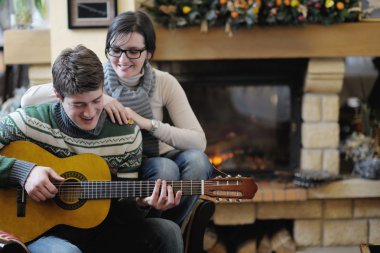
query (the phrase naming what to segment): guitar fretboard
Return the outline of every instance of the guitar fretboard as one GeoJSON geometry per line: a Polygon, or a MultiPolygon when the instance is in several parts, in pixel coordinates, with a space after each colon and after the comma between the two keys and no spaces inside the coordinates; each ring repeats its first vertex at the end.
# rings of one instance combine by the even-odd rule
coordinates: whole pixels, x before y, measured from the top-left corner
{"type": "MultiPolygon", "coordinates": [[[[103,199],[118,198],[141,197],[146,197],[151,195],[155,185],[155,181],[81,181],[79,182],[66,182],[58,186],[60,196],[65,198],[80,199],[103,199]]],[[[173,186],[173,192],[182,191],[182,195],[202,195],[204,192],[204,183],[209,181],[191,181],[167,181],[167,184],[173,186]]]]}

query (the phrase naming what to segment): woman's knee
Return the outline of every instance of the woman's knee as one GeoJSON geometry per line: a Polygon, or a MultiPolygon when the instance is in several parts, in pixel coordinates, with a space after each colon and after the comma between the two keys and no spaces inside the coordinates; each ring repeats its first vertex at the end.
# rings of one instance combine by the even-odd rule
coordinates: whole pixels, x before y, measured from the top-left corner
{"type": "Polygon", "coordinates": [[[172,160],[168,158],[162,157],[155,157],[153,158],[148,158],[144,160],[140,169],[140,174],[142,179],[157,179],[174,180],[178,180],[180,177],[179,169],[177,164],[172,160]]]}
{"type": "Polygon", "coordinates": [[[181,172],[187,174],[185,179],[206,179],[211,176],[212,168],[211,164],[208,157],[204,152],[197,150],[186,150],[179,154],[175,160],[180,168],[181,172]]]}
{"type": "Polygon", "coordinates": [[[176,160],[178,159],[186,161],[184,162],[195,166],[199,166],[207,168],[211,168],[211,165],[208,157],[204,152],[197,150],[192,150],[194,149],[190,150],[186,150],[181,153],[177,158],[176,160]]]}

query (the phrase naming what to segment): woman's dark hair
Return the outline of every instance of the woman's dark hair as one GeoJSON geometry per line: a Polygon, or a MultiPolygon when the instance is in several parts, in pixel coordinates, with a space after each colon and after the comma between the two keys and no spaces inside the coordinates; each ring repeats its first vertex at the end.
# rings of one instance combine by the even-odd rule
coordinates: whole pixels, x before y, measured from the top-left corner
{"type": "Polygon", "coordinates": [[[96,54],[91,50],[81,45],[77,45],[74,49],[68,48],[62,51],[55,61],[52,68],[53,86],[57,93],[62,96],[63,99],[68,96],[76,95],[85,92],[94,91],[100,88],[103,88],[104,78],[102,64],[96,54]]]}
{"type": "Polygon", "coordinates": [[[134,32],[136,32],[142,35],[145,41],[145,48],[153,57],[156,47],[156,36],[154,28],[153,23],[148,15],[145,12],[137,10],[139,11],[130,11],[122,13],[115,17],[112,22],[108,29],[106,40],[106,56],[107,54],[107,49],[111,47],[112,43],[121,35],[125,35],[134,32]]]}

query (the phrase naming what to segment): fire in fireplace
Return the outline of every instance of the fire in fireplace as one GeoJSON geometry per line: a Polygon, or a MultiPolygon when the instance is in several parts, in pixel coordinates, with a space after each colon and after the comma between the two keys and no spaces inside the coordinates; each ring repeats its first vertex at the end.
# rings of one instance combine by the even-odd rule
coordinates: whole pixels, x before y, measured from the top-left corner
{"type": "Polygon", "coordinates": [[[219,170],[231,174],[253,175],[258,179],[272,178],[279,174],[291,174],[299,166],[300,134],[300,112],[303,81],[307,63],[307,59],[285,60],[239,60],[159,62],[159,68],[168,71],[177,77],[186,92],[188,99],[206,134],[208,145],[206,151],[211,161],[219,170]]]}

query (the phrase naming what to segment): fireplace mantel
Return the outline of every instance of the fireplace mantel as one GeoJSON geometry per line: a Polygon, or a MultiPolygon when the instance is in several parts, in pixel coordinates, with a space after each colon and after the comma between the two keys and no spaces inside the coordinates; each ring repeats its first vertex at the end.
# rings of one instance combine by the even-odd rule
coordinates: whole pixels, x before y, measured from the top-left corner
{"type": "Polygon", "coordinates": [[[255,27],[251,29],[242,28],[234,32],[231,38],[225,33],[223,27],[211,27],[207,33],[201,33],[198,27],[180,28],[173,31],[156,24],[157,40],[157,48],[153,59],[159,61],[190,60],[247,59],[284,58],[308,58],[358,56],[380,56],[380,23],[372,22],[336,24],[330,26],[316,25],[297,26],[255,27]]]}

